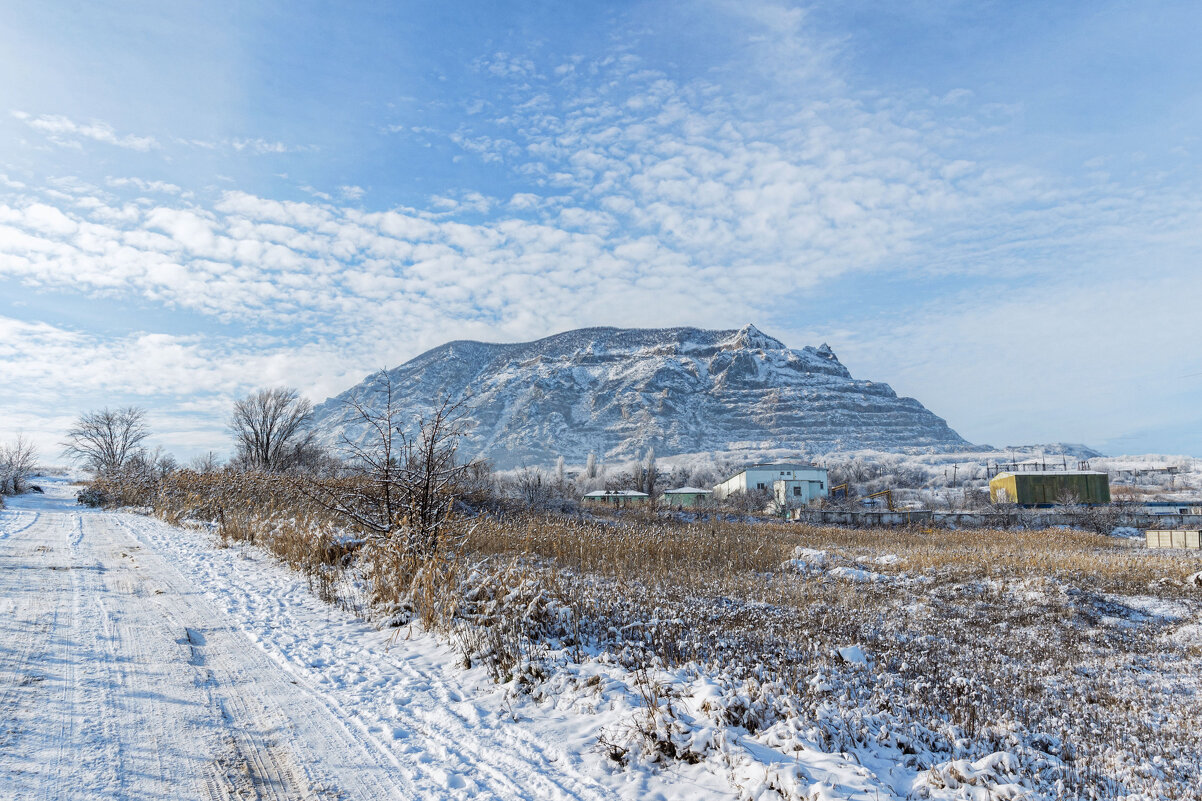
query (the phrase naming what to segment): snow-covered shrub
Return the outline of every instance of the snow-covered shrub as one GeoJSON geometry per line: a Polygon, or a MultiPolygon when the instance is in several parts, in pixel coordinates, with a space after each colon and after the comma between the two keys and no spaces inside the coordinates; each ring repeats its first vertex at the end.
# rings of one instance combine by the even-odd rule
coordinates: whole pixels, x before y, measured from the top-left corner
{"type": "Polygon", "coordinates": [[[1202,596],[1186,576],[1202,572],[1202,559],[1189,555],[1171,558],[1081,531],[962,531],[852,530],[724,517],[586,516],[523,512],[462,517],[462,547],[410,574],[388,562],[389,551],[328,516],[286,481],[232,474],[176,475],[161,483],[159,512],[180,519],[204,516],[263,545],[309,574],[316,593],[342,601],[355,586],[374,606],[361,609],[382,623],[415,621],[449,636],[467,665],[483,665],[493,679],[542,703],[556,704],[555,694],[577,692],[617,704],[623,691],[625,718],[600,737],[605,753],[631,766],[700,762],[733,779],[743,797],[806,799],[827,793],[812,766],[843,765],[842,781],[861,781],[859,797],[890,797],[900,785],[932,798],[1086,798],[1197,798],[1202,774],[1196,759],[1202,706],[1192,690],[1202,657],[1188,621],[1202,612],[1202,596]]]}
{"type": "Polygon", "coordinates": [[[0,505],[4,495],[20,494],[28,490],[28,479],[34,472],[37,460],[37,451],[32,442],[19,435],[12,441],[0,446],[0,505]]]}
{"type": "Polygon", "coordinates": [[[78,504],[95,508],[102,507],[110,505],[106,494],[100,487],[93,485],[79,490],[76,494],[76,500],[78,504]]]}

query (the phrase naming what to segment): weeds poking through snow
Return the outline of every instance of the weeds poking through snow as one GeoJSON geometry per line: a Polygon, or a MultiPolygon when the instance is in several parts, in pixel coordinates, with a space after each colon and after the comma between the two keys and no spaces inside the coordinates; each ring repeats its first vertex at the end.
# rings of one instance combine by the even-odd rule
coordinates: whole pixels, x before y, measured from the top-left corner
{"type": "Polygon", "coordinates": [[[461,548],[417,563],[350,528],[288,485],[290,480],[249,475],[178,473],[162,481],[152,503],[167,520],[214,520],[222,540],[258,543],[306,575],[317,595],[389,624],[416,621],[449,637],[466,665],[483,665],[494,680],[547,703],[616,704],[629,710],[628,725],[606,730],[598,744],[611,759],[628,764],[704,763],[729,776],[745,797],[809,798],[828,790],[827,766],[838,763],[865,797],[1158,799],[1202,797],[1202,685],[1202,638],[1189,639],[1202,620],[1202,594],[1192,580],[1202,559],[1143,550],[1128,543],[1072,530],[940,532],[825,529],[798,525],[632,515],[600,518],[539,514],[479,515],[463,526],[461,548]]]}

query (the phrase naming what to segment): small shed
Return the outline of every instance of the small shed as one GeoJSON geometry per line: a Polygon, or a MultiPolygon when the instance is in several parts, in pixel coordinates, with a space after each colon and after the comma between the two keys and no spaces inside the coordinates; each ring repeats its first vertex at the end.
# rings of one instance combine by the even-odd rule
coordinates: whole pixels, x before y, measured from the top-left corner
{"type": "Polygon", "coordinates": [[[693,507],[705,505],[709,503],[712,491],[700,488],[687,486],[663,491],[663,501],[665,505],[673,507],[693,507]]]}
{"type": "Polygon", "coordinates": [[[1146,543],[1148,548],[1162,549],[1167,548],[1194,549],[1202,549],[1202,531],[1196,530],[1184,530],[1155,529],[1146,531],[1146,543]]]}
{"type": "Polygon", "coordinates": [[[1108,474],[1098,471],[1024,471],[1000,473],[989,481],[990,497],[992,503],[1015,503],[1021,506],[1051,506],[1062,502],[1064,498],[1072,496],[1080,503],[1090,505],[1107,504],[1111,502],[1108,474]]]}
{"type": "Polygon", "coordinates": [[[587,503],[610,506],[617,508],[646,505],[650,497],[647,493],[631,490],[597,490],[583,495],[583,501],[587,503]]]}

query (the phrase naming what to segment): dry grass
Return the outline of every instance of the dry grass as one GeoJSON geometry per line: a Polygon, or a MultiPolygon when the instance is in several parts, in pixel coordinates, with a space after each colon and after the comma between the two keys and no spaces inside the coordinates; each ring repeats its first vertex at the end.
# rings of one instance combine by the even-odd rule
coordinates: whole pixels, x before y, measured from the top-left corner
{"type": "Polygon", "coordinates": [[[753,731],[779,715],[814,719],[828,714],[808,684],[816,675],[841,670],[835,649],[855,642],[875,659],[870,673],[853,675],[842,696],[830,747],[847,747],[862,740],[865,715],[910,722],[923,735],[925,749],[972,757],[1013,747],[1014,739],[1050,737],[1072,770],[1056,779],[1061,797],[1108,798],[1139,791],[1150,797],[1199,797],[1202,774],[1192,757],[1202,743],[1194,723],[1201,715],[1198,650],[1166,640],[1177,624],[1123,606],[1129,596],[1153,597],[1202,612],[1202,593],[1183,579],[1202,568],[1200,557],[1147,551],[1137,545],[1078,531],[982,531],[860,530],[763,523],[628,516],[605,519],[521,515],[481,521],[467,544],[473,554],[516,561],[540,572],[542,582],[582,622],[585,636],[638,663],[703,666],[792,699],[785,710],[761,696],[757,713],[734,721],[753,731]],[[830,565],[864,569],[884,578],[859,582],[781,569],[797,546],[825,551],[830,565]],[[1139,776],[1132,765],[1154,755],[1166,766],[1159,775],[1139,776]],[[886,555],[899,557],[892,565],[875,562],[886,555]]]}
{"type": "Polygon", "coordinates": [[[366,540],[311,502],[289,481],[267,476],[181,473],[166,480],[153,498],[157,513],[171,521],[216,521],[220,538],[259,543],[305,574],[317,594],[393,624],[416,618],[453,636],[466,662],[486,664],[496,680],[535,685],[546,675],[548,649],[579,656],[586,644],[643,672],[650,665],[713,673],[739,689],[723,720],[755,732],[782,720],[820,721],[821,747],[840,751],[875,739],[926,768],[922,754],[971,759],[999,750],[1052,750],[1063,767],[1039,780],[1057,788],[1050,798],[1201,797],[1202,770],[1191,755],[1202,751],[1199,649],[1167,639],[1178,623],[1124,605],[1132,596],[1151,597],[1202,613],[1202,592],[1183,581],[1202,567],[1202,557],[1157,552],[1080,531],[979,531],[865,530],[714,518],[688,521],[671,515],[566,516],[542,512],[460,518],[463,548],[413,568],[386,544],[366,540]],[[826,568],[809,573],[783,567],[798,546],[827,552],[826,568]],[[835,651],[854,642],[874,660],[869,670],[847,671],[835,651]],[[817,677],[841,675],[837,698],[814,688],[817,677]],[[875,580],[844,581],[831,567],[869,571],[875,580]],[[1149,772],[1143,765],[1153,755],[1161,762],[1149,772]]]}
{"type": "Polygon", "coordinates": [[[900,558],[897,566],[874,566],[881,573],[931,574],[943,583],[991,579],[1025,579],[1034,576],[1089,583],[1094,590],[1108,592],[1161,592],[1189,573],[1202,569],[1202,557],[1169,558],[1123,541],[1075,530],[986,530],[856,529],[811,526],[792,523],[730,521],[717,519],[688,522],[669,518],[637,517],[601,519],[528,514],[482,520],[467,543],[470,550],[481,554],[541,557],[553,561],[557,568],[623,580],[671,579],[672,583],[683,586],[698,581],[708,588],[717,575],[736,581],[754,574],[775,571],[797,546],[836,552],[853,561],[868,562],[890,554],[900,558]]]}

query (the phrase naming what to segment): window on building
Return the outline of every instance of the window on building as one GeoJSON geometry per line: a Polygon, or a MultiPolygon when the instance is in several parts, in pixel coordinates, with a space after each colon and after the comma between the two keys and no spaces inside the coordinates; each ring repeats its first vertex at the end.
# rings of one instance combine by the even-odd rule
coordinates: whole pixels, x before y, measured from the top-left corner
{"type": "Polygon", "coordinates": [[[802,492],[801,493],[801,488],[800,486],[796,486],[793,488],[793,492],[794,496],[801,496],[802,492]]]}
{"type": "Polygon", "coordinates": [[[820,484],[820,489],[825,489],[824,482],[819,482],[820,484]]]}
{"type": "Polygon", "coordinates": [[[760,490],[765,490],[766,488],[766,484],[764,483],[757,483],[757,489],[760,490]]]}

